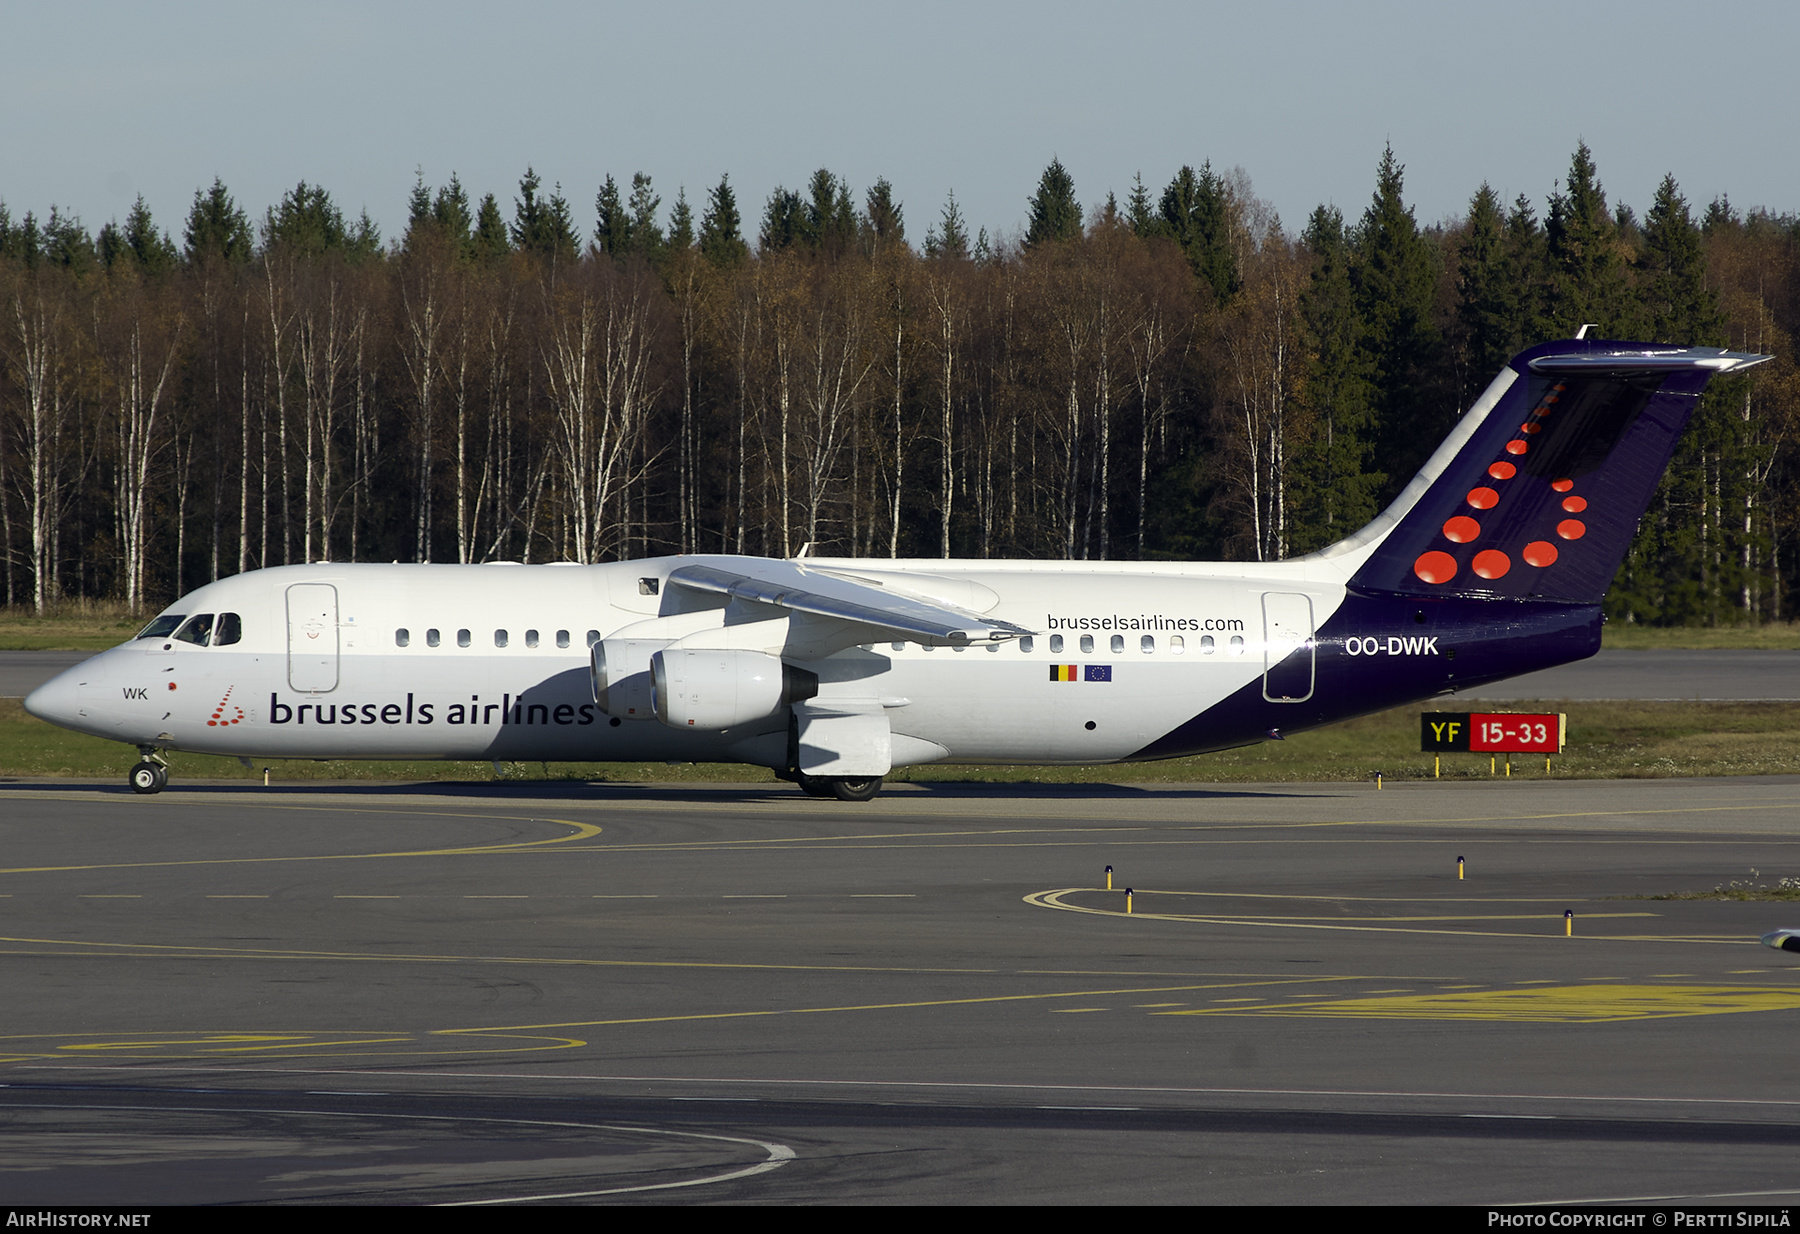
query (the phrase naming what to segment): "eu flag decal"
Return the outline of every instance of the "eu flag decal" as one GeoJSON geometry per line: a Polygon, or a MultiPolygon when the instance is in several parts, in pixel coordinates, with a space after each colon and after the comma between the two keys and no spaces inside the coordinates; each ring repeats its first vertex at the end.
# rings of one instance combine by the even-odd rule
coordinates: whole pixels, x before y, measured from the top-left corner
{"type": "Polygon", "coordinates": [[[1111,665],[1103,664],[1091,664],[1085,666],[1085,675],[1084,680],[1090,682],[1112,682],[1111,665]]]}
{"type": "Polygon", "coordinates": [[[1077,673],[1077,665],[1060,665],[1054,664],[1049,667],[1049,680],[1056,682],[1075,682],[1079,680],[1077,673]]]}

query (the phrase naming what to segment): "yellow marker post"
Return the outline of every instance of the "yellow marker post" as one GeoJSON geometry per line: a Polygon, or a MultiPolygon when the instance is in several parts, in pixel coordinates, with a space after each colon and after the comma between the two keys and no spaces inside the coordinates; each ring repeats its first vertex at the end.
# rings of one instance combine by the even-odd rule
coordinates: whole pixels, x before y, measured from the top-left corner
{"type": "Polygon", "coordinates": [[[1109,891],[1113,890],[1112,880],[1113,874],[1113,868],[1110,864],[1105,867],[1106,883],[1106,889],[1109,891]]]}
{"type": "Polygon", "coordinates": [[[1126,912],[1129,916],[1133,910],[1133,890],[1128,887],[1125,892],[1126,896],[1126,912]]]}
{"type": "Polygon", "coordinates": [[[1565,937],[1572,937],[1573,922],[1574,916],[1572,910],[1565,910],[1565,937]]]}
{"type": "Polygon", "coordinates": [[[264,769],[264,786],[266,787],[270,786],[270,769],[266,766],[264,769]]]}
{"type": "Polygon", "coordinates": [[[1376,782],[1378,791],[1382,789],[1383,785],[1383,776],[1382,772],[1378,771],[1375,774],[1376,782]]]}
{"type": "Polygon", "coordinates": [[[1505,764],[1505,774],[1507,778],[1510,778],[1511,769],[1510,754],[1509,754],[1505,764]]]}
{"type": "Polygon", "coordinates": [[[1464,880],[1464,858],[1459,855],[1457,859],[1457,868],[1459,881],[1464,880]]]}
{"type": "Polygon", "coordinates": [[[1434,778],[1441,778],[1441,756],[1434,756],[1434,778]]]}
{"type": "Polygon", "coordinates": [[[1497,770],[1497,765],[1496,756],[1491,754],[1490,757],[1490,775],[1496,774],[1497,770]]]}

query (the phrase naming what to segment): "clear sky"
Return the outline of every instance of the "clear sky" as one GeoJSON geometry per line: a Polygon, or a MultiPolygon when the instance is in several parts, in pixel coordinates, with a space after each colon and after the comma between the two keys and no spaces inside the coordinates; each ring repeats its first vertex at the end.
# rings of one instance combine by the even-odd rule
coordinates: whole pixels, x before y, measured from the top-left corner
{"type": "Polygon", "coordinates": [[[861,192],[879,175],[892,180],[916,243],[953,189],[972,228],[1016,234],[1045,163],[1060,156],[1086,205],[1128,192],[1136,172],[1157,192],[1182,163],[1243,168],[1292,231],[1320,201],[1360,214],[1385,142],[1406,166],[1406,193],[1422,223],[1460,215],[1484,178],[1508,200],[1524,192],[1543,210],[1580,139],[1590,144],[1610,200],[1644,210],[1664,172],[1673,172],[1696,210],[1722,192],[1738,206],[1800,211],[1795,55],[1800,48],[1800,3],[1752,0],[1716,10],[1669,3],[1281,3],[901,3],[481,3],[98,3],[4,0],[0,12],[8,52],[0,80],[0,196],[16,218],[58,204],[95,229],[143,196],[176,241],[195,190],[219,176],[255,217],[301,179],[326,187],[350,216],[366,207],[388,240],[401,233],[416,168],[435,186],[455,171],[474,197],[494,191],[508,217],[525,166],[562,185],[586,237],[600,180],[648,171],[668,206],[683,184],[698,215],[708,189],[729,171],[750,233],[775,185],[799,188],[823,165],[861,192]]]}

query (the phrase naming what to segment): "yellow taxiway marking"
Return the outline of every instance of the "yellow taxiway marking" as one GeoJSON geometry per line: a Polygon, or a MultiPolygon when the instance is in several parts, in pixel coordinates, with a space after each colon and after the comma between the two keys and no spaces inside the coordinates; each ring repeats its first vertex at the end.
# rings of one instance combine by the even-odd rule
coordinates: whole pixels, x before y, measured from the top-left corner
{"type": "MultiPolygon", "coordinates": [[[[105,863],[0,869],[0,875],[101,870],[388,859],[395,858],[496,854],[533,850],[592,838],[602,833],[601,825],[570,820],[505,816],[434,813],[420,817],[447,817],[462,821],[543,823],[574,828],[573,834],[541,840],[501,842],[489,845],[468,845],[434,849],[338,854],[324,854],[266,857],[240,857],[163,861],[105,863]]],[[[374,811],[320,807],[321,811],[353,813],[386,813],[374,811]]],[[[302,807],[270,807],[296,809],[302,807]]]]}
{"type": "Polygon", "coordinates": [[[1576,985],[1523,990],[1451,991],[1395,997],[1332,999],[1300,1005],[1280,1003],[1155,1013],[1165,1015],[1236,1015],[1433,1020],[1473,1020],[1552,1023],[1600,1022],[1800,1009],[1800,990],[1720,986],[1576,985]]]}
{"type": "MultiPolygon", "coordinates": [[[[530,1050],[575,1048],[588,1044],[585,1039],[561,1035],[569,1030],[644,1025],[985,1005],[1016,1004],[1195,991],[1209,989],[1351,980],[1347,978],[1298,977],[1079,990],[906,1001],[674,1014],[535,1025],[485,1026],[359,1036],[325,1033],[211,1034],[91,1038],[82,1034],[40,1034],[0,1037],[0,1063],[61,1056],[73,1051],[132,1051],[137,1058],[151,1051],[168,1050],[181,1057],[200,1055],[237,1055],[300,1050],[341,1050],[345,1047],[406,1046],[407,1050],[359,1050],[354,1052],[384,1056],[419,1054],[503,1053],[530,1050]],[[519,1040],[530,1044],[496,1047],[433,1046],[434,1039],[490,1038],[519,1040]]],[[[1089,1007],[1051,1010],[1105,1011],[1111,1008],[1089,1007]]]]}
{"type": "MultiPolygon", "coordinates": [[[[1166,921],[1193,924],[1308,930],[1403,933],[1519,939],[1562,936],[1556,932],[1530,933],[1492,930],[1429,928],[1421,923],[1431,922],[1512,920],[1541,922],[1548,926],[1562,924],[1562,914],[1533,914],[1514,917],[1473,916],[1332,918],[1303,916],[1155,913],[1139,909],[1128,915],[1122,908],[1096,908],[1067,902],[1064,897],[1087,894],[1109,895],[1122,900],[1122,894],[1090,886],[1033,892],[1021,898],[1025,903],[1038,907],[1131,920],[1166,921]],[[1371,923],[1411,922],[1403,926],[1371,923]]],[[[1755,939],[1725,936],[1650,935],[1586,935],[1589,941],[1635,941],[1712,943],[1730,945],[1754,945],[1755,939]]],[[[1606,918],[1637,918],[1661,916],[1651,912],[1577,914],[1577,922],[1606,918]]],[[[1137,890],[1139,900],[1165,892],[1137,890]]]]}

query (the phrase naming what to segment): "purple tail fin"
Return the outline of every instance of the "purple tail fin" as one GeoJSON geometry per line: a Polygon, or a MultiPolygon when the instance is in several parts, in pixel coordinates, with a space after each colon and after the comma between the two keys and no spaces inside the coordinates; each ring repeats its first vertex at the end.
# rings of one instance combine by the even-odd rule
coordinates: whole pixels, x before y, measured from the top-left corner
{"type": "Polygon", "coordinates": [[[1714,375],[1746,368],[1769,358],[1708,348],[1683,348],[1576,338],[1542,345],[1517,355],[1401,497],[1368,528],[1326,555],[1380,541],[1350,581],[1357,590],[1415,595],[1474,596],[1598,603],[1611,583],[1703,389],[1714,375]]]}

